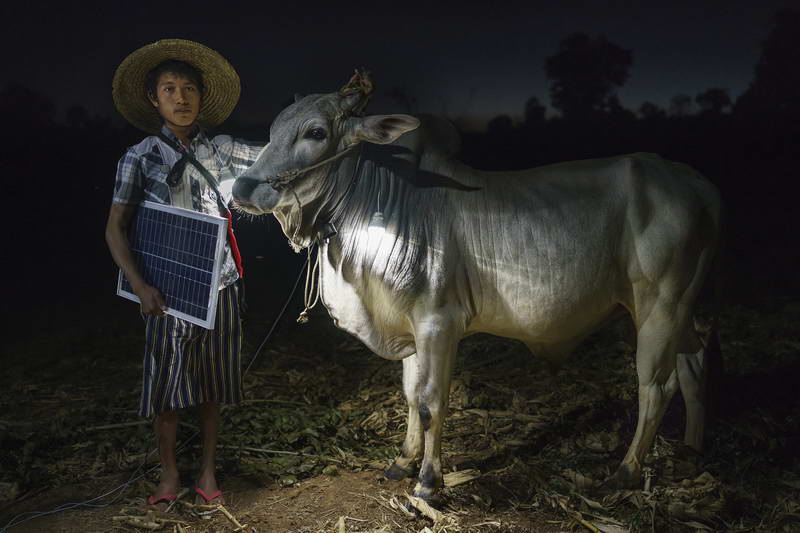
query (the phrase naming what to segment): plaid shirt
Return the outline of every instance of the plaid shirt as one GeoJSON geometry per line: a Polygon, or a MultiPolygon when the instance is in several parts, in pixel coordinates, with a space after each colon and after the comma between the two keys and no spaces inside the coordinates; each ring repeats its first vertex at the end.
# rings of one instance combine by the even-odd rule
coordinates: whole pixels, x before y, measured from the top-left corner
{"type": "MultiPolygon", "coordinates": [[[[216,215],[220,215],[215,194],[198,170],[192,164],[187,164],[180,182],[174,188],[165,183],[169,171],[180,158],[179,154],[156,136],[149,136],[138,144],[129,148],[119,161],[112,203],[137,206],[146,200],[216,215]]],[[[263,146],[226,135],[219,135],[210,140],[201,130],[191,141],[189,148],[198,160],[217,180],[217,184],[226,205],[230,202],[234,179],[241,174],[254,163],[263,146]]],[[[229,245],[226,241],[220,284],[221,289],[239,279],[229,245]]],[[[164,125],[161,132],[174,141],[180,143],[176,136],[164,125]]]]}

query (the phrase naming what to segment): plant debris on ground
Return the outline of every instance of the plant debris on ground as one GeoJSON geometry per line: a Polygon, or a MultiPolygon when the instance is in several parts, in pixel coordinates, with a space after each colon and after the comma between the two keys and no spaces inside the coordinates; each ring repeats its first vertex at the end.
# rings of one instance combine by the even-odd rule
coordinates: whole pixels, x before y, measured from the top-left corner
{"type": "MultiPolygon", "coordinates": [[[[188,496],[167,513],[144,510],[144,501],[158,479],[156,470],[117,493],[111,506],[96,510],[83,508],[29,520],[11,531],[225,531],[360,532],[596,531],[607,533],[693,531],[800,531],[800,409],[796,387],[800,377],[800,305],[785,302],[762,308],[730,307],[719,320],[725,367],[707,437],[707,452],[701,457],[682,445],[684,417],[680,392],[672,402],[646,463],[643,485],[635,490],[609,490],[600,483],[615,470],[633,436],[637,413],[634,349],[613,326],[591,336],[556,373],[518,342],[480,334],[462,341],[450,393],[450,409],[443,435],[442,457],[445,479],[441,505],[433,508],[412,497],[413,481],[389,482],[379,476],[398,452],[404,436],[407,410],[401,391],[401,364],[379,359],[353,338],[335,329],[326,314],[317,313],[309,324],[288,327],[271,343],[245,378],[246,401],[224,409],[218,468],[227,503],[207,521],[196,517],[188,496]]],[[[0,529],[22,512],[51,510],[61,503],[89,500],[125,482],[139,469],[157,465],[150,422],[136,417],[142,339],[139,324],[112,318],[89,332],[77,327],[57,330],[4,347],[5,368],[0,397],[0,529]]],[[[181,418],[179,440],[187,446],[179,458],[184,484],[190,486],[199,455],[195,416],[190,412],[181,418]]],[[[247,323],[248,359],[269,323],[254,317],[247,323]]]]}

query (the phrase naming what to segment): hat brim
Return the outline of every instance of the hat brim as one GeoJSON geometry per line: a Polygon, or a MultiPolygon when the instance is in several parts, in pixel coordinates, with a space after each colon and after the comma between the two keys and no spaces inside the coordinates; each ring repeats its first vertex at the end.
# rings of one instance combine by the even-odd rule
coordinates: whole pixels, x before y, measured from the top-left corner
{"type": "Polygon", "coordinates": [[[116,70],[112,83],[112,96],[116,108],[128,122],[147,133],[158,133],[161,128],[161,120],[155,108],[147,97],[146,80],[147,74],[154,68],[166,60],[179,60],[191,65],[200,71],[203,77],[204,90],[197,122],[205,129],[213,128],[223,122],[230,114],[238,102],[241,90],[239,76],[228,61],[217,52],[199,43],[181,39],[165,39],[147,45],[135,51],[125,58],[116,70]]]}

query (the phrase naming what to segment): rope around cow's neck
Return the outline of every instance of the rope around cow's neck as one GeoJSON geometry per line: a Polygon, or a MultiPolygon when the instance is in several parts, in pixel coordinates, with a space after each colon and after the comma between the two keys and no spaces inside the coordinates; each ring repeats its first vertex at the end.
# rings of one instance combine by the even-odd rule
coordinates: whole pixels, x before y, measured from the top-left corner
{"type": "Polygon", "coordinates": [[[320,252],[318,248],[316,258],[312,268],[311,263],[312,250],[313,246],[309,246],[307,249],[308,258],[307,262],[308,266],[306,273],[306,280],[304,292],[304,309],[297,318],[297,323],[303,324],[309,321],[308,312],[317,304],[320,296],[318,271],[320,260],[320,252]]]}
{"type": "MultiPolygon", "coordinates": [[[[319,270],[320,254],[319,249],[312,268],[311,264],[313,242],[307,248],[308,257],[307,262],[306,281],[304,291],[304,309],[297,318],[297,323],[303,324],[309,321],[308,313],[318,303],[320,296],[319,270]]],[[[340,158],[347,154],[360,145],[359,143],[354,143],[338,153],[311,166],[300,169],[295,169],[281,173],[272,178],[266,180],[277,190],[288,186],[293,180],[309,171],[340,158]]],[[[296,239],[302,222],[302,204],[295,190],[290,188],[295,199],[298,211],[298,221],[290,241],[291,246],[298,252],[302,247],[302,243],[298,243],[296,239]]],[[[361,162],[361,150],[358,157],[345,194],[351,189],[361,162]]],[[[338,212],[342,199],[341,197],[333,211],[338,212]]]]}
{"type": "MultiPolygon", "coordinates": [[[[306,281],[304,293],[304,309],[297,318],[297,323],[303,324],[309,321],[308,312],[317,304],[320,297],[319,266],[320,260],[320,252],[318,248],[316,258],[312,269],[310,265],[313,245],[313,241],[307,248],[308,259],[307,260],[308,268],[306,276],[306,281]]],[[[342,204],[343,199],[348,195],[356,179],[361,162],[362,151],[359,149],[359,154],[345,192],[340,196],[339,200],[331,212],[331,219],[335,218],[342,204]]],[[[298,223],[290,241],[293,247],[300,248],[301,244],[298,244],[295,240],[301,224],[298,223]]],[[[302,205],[294,189],[292,189],[298,208],[298,216],[300,221],[302,221],[302,205]]],[[[349,149],[357,145],[352,145],[349,149]]]]}
{"type": "Polygon", "coordinates": [[[290,239],[290,244],[295,252],[299,252],[302,248],[302,243],[298,243],[296,240],[297,235],[302,224],[302,204],[295,190],[292,187],[291,192],[292,192],[296,202],[298,211],[298,218],[296,226],[291,238],[290,239]]]}
{"type": "MultiPolygon", "coordinates": [[[[355,142],[340,152],[313,165],[299,169],[288,170],[266,179],[266,182],[270,184],[274,189],[279,190],[284,189],[300,176],[312,170],[342,157],[362,145],[355,142]]],[[[295,190],[292,187],[291,191],[295,199],[298,210],[298,222],[292,235],[289,240],[290,244],[296,253],[303,249],[303,244],[297,242],[296,238],[302,223],[302,204],[295,190]]],[[[350,184],[348,186],[348,192],[360,164],[361,158],[361,152],[359,149],[359,154],[350,184]]],[[[341,203],[341,199],[337,205],[334,211],[338,211],[339,204],[341,203]]]]}

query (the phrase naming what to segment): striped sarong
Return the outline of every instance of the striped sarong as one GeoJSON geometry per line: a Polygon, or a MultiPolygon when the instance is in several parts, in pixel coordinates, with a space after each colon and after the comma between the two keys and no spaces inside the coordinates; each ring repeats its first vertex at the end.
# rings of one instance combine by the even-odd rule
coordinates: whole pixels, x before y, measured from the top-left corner
{"type": "Polygon", "coordinates": [[[241,365],[241,350],[242,334],[239,309],[239,283],[234,283],[219,291],[217,314],[214,330],[209,330],[172,316],[159,317],[151,315],[145,315],[146,328],[143,373],[143,385],[139,413],[144,418],[164,412],[198,405],[205,402],[236,403],[242,400],[241,365]]]}

